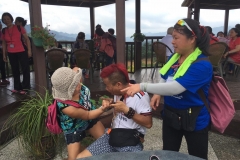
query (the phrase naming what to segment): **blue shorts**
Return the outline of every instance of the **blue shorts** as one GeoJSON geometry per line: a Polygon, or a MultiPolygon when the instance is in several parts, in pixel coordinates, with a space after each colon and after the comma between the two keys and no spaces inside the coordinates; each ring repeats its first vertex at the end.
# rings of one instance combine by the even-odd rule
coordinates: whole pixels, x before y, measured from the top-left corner
{"type": "Polygon", "coordinates": [[[65,138],[65,140],[67,144],[68,145],[72,143],[79,142],[84,138],[86,137],[86,135],[85,131],[91,129],[98,121],[99,120],[95,119],[91,121],[88,126],[85,127],[73,132],[73,133],[64,134],[65,138]]]}
{"type": "Polygon", "coordinates": [[[102,154],[106,153],[115,152],[138,152],[143,150],[143,146],[141,142],[135,146],[118,147],[114,147],[110,145],[109,144],[109,134],[105,133],[105,134],[94,142],[88,147],[86,148],[93,156],[102,154]]]}

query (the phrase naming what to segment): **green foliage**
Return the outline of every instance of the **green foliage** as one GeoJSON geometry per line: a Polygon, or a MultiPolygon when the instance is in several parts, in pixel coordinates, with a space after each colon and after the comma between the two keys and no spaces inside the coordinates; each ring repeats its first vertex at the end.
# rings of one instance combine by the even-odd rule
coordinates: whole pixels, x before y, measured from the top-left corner
{"type": "Polygon", "coordinates": [[[82,146],[87,147],[95,141],[96,139],[95,140],[92,136],[88,135],[81,141],[81,148],[82,146]]]}
{"type": "Polygon", "coordinates": [[[134,41],[138,41],[143,42],[145,39],[145,35],[141,33],[135,33],[129,38],[133,38],[134,41]]]}
{"type": "Polygon", "coordinates": [[[29,96],[29,98],[22,101],[21,105],[16,112],[11,115],[7,120],[3,127],[3,130],[7,128],[11,128],[13,134],[15,134],[19,141],[19,143],[22,147],[28,153],[33,157],[37,159],[46,158],[46,152],[49,150],[54,150],[54,147],[56,144],[59,136],[50,134],[46,128],[45,121],[47,116],[47,112],[48,106],[52,103],[53,99],[52,95],[51,95],[47,89],[45,95],[42,95],[35,91],[35,96],[29,96]]]}
{"type": "Polygon", "coordinates": [[[55,46],[55,41],[56,41],[53,34],[51,34],[49,28],[48,30],[49,25],[48,25],[45,27],[34,26],[31,31],[31,37],[34,38],[38,39],[42,39],[44,48],[46,49],[46,48],[55,46]]]}
{"type": "Polygon", "coordinates": [[[98,98],[100,99],[96,100],[92,99],[90,100],[93,105],[97,108],[99,108],[102,104],[102,100],[106,98],[111,98],[109,96],[105,95],[102,96],[98,98]]]}

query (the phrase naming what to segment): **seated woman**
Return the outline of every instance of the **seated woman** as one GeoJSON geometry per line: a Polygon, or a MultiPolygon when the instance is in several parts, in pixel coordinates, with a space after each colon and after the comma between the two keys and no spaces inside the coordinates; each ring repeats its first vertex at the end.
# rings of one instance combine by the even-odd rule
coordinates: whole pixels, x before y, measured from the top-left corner
{"type": "MultiPolygon", "coordinates": [[[[85,41],[85,33],[83,32],[79,32],[75,42],[74,41],[73,48],[71,56],[71,65],[72,67],[76,66],[76,61],[75,57],[73,53],[78,49],[89,49],[89,47],[87,43],[85,41]]],[[[84,77],[86,78],[89,78],[89,71],[90,70],[86,69],[83,71],[85,75],[84,77]]]]}
{"type": "MultiPolygon", "coordinates": [[[[230,39],[229,43],[228,47],[229,45],[229,51],[228,51],[224,54],[224,58],[228,58],[226,60],[227,63],[225,63],[224,67],[225,69],[225,67],[228,62],[239,63],[240,65],[240,33],[238,32],[240,32],[237,28],[233,28],[229,31],[229,35],[231,39],[230,39]]],[[[233,70],[234,66],[232,65],[230,65],[229,69],[229,73],[233,73],[233,70]]]]}
{"type": "Polygon", "coordinates": [[[54,72],[51,78],[52,86],[52,90],[53,98],[57,100],[57,105],[59,121],[64,134],[67,145],[68,156],[68,160],[75,160],[80,151],[80,144],[81,140],[85,137],[85,131],[89,131],[90,134],[96,139],[100,137],[104,134],[104,127],[101,122],[96,119],[99,116],[108,108],[111,101],[103,100],[101,108],[96,109],[93,105],[90,100],[90,91],[87,87],[82,84],[82,70],[76,67],[72,69],[65,67],[61,67],[54,72]],[[81,105],[81,108],[77,108],[70,105],[63,103],[67,100],[69,100],[77,103],[81,105]]]}

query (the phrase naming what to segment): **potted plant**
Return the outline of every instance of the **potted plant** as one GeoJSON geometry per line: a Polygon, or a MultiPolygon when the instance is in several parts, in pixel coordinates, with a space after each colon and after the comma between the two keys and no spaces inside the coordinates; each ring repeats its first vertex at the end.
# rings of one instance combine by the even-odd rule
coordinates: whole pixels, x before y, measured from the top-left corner
{"type": "Polygon", "coordinates": [[[141,33],[135,33],[129,38],[133,38],[134,41],[139,42],[143,42],[145,39],[145,35],[141,33]]]}
{"type": "Polygon", "coordinates": [[[46,50],[49,46],[50,47],[55,45],[55,39],[53,34],[51,34],[49,28],[48,30],[49,25],[48,25],[45,27],[34,26],[31,31],[31,37],[35,46],[40,47],[44,47],[46,50]]]}
{"type": "Polygon", "coordinates": [[[19,143],[22,147],[24,151],[29,154],[32,158],[37,159],[51,159],[55,156],[56,152],[56,145],[58,142],[59,135],[54,135],[49,132],[46,128],[45,122],[46,116],[47,118],[48,107],[53,101],[52,96],[47,89],[45,95],[42,95],[36,92],[35,96],[30,96],[27,99],[23,100],[20,106],[6,121],[2,129],[11,128],[12,134],[14,134],[19,141],[19,143]]]}

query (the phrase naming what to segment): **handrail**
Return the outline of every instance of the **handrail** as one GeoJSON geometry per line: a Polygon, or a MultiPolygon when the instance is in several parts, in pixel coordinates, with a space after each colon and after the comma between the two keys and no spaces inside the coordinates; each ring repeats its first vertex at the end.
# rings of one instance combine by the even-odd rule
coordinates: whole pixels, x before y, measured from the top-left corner
{"type": "MultiPolygon", "coordinates": [[[[144,41],[142,43],[142,62],[141,64],[142,68],[152,68],[156,59],[152,46],[153,42],[157,41],[161,41],[161,39],[165,36],[146,36],[144,41]]],[[[129,70],[127,71],[131,73],[135,72],[134,68],[135,64],[135,55],[136,57],[135,48],[135,43],[133,42],[125,42],[126,50],[126,68],[129,70]]],[[[62,45],[63,49],[66,49],[68,54],[70,54],[72,50],[72,48],[74,41],[57,41],[62,45]]],[[[8,63],[6,63],[6,71],[7,77],[12,76],[11,71],[11,65],[10,67],[8,63]]],[[[33,71],[33,66],[31,66],[31,71],[33,71]]]]}

